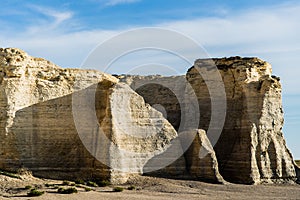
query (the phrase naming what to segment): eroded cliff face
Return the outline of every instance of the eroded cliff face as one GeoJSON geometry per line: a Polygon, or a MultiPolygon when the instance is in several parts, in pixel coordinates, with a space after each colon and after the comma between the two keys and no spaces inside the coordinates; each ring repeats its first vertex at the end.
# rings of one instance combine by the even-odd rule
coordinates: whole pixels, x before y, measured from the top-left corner
{"type": "Polygon", "coordinates": [[[1,126],[0,133],[1,140],[0,153],[0,169],[15,171],[22,167],[29,169],[36,175],[49,178],[67,179],[71,178],[92,179],[108,179],[114,183],[124,183],[131,174],[142,174],[144,165],[152,158],[164,152],[170,145],[171,140],[177,137],[176,131],[168,121],[164,119],[161,113],[152,108],[136,93],[126,84],[118,83],[118,79],[106,74],[93,70],[63,69],[43,59],[34,58],[19,49],[6,48],[8,49],[0,49],[0,58],[1,62],[0,71],[0,107],[1,111],[0,122],[1,126]]]}
{"type": "MultiPolygon", "coordinates": [[[[291,154],[286,146],[282,133],[283,121],[283,115],[281,95],[281,86],[278,78],[272,75],[272,68],[268,63],[256,58],[246,58],[234,57],[229,59],[213,59],[222,77],[224,83],[227,99],[227,114],[223,131],[215,147],[214,146],[219,163],[220,172],[225,179],[232,182],[243,183],[277,182],[294,181],[295,177],[295,171],[291,154]]],[[[194,67],[187,72],[187,79],[193,86],[198,96],[199,104],[205,105],[210,96],[205,92],[205,84],[198,72],[199,68],[205,68],[213,63],[208,60],[197,60],[194,67]]],[[[203,123],[207,122],[204,118],[203,123]]]]}
{"type": "Polygon", "coordinates": [[[272,71],[269,64],[257,58],[242,58],[238,57],[218,59],[207,59],[197,60],[192,68],[188,70],[186,76],[169,77],[155,76],[121,76],[117,78],[94,70],[64,69],[57,66],[46,60],[32,57],[19,49],[7,48],[0,51],[0,169],[15,171],[22,167],[28,168],[36,175],[49,178],[72,179],[108,179],[114,183],[123,183],[133,174],[142,174],[155,171],[160,175],[175,177],[188,174],[190,178],[215,182],[224,182],[222,175],[226,181],[238,183],[251,184],[266,182],[292,182],[296,180],[296,173],[292,156],[287,147],[282,133],[283,117],[281,98],[281,86],[277,77],[271,75],[272,71]],[[225,123],[217,143],[208,140],[214,137],[210,131],[206,136],[212,116],[212,102],[207,82],[212,82],[213,87],[219,85],[208,77],[204,80],[199,71],[209,74],[210,67],[215,65],[225,87],[226,99],[214,99],[218,104],[224,101],[227,105],[225,123]],[[183,135],[191,135],[190,143],[188,138],[183,135]],[[200,115],[196,115],[199,109],[200,115]]]}
{"type": "MultiPolygon", "coordinates": [[[[211,69],[216,66],[224,84],[226,95],[226,115],[224,127],[218,141],[214,147],[219,165],[219,170],[224,179],[231,182],[248,184],[252,184],[264,182],[294,182],[296,175],[292,156],[287,147],[282,133],[283,121],[283,116],[281,96],[281,86],[278,77],[272,76],[272,68],[268,63],[256,58],[249,58],[231,57],[233,58],[213,59],[201,59],[196,61],[194,67],[188,70],[186,78],[188,82],[192,87],[198,99],[200,115],[199,128],[207,131],[212,117],[212,106],[211,95],[207,85],[208,82],[214,82],[213,78],[206,77],[206,81],[199,73],[209,74],[211,69]]],[[[172,86],[170,90],[161,86],[147,83],[157,83],[168,82],[176,85],[178,77],[143,76],[119,76],[120,80],[127,83],[141,95],[145,98],[145,101],[154,106],[159,104],[164,106],[163,112],[177,130],[180,125],[180,118],[182,107],[178,106],[178,98],[176,99],[172,91],[176,91],[172,86]]],[[[216,95],[215,102],[225,101],[216,95]]],[[[213,138],[215,136],[211,135],[209,137],[213,138]]],[[[184,91],[185,87],[180,89],[184,91]]]]}
{"type": "MultiPolygon", "coordinates": [[[[18,137],[22,135],[22,132],[18,133],[14,132],[15,128],[14,124],[17,111],[28,108],[30,106],[53,99],[66,96],[77,90],[83,89],[104,79],[110,80],[113,82],[117,82],[117,80],[99,72],[93,71],[88,71],[73,69],[63,69],[43,59],[33,58],[21,50],[12,48],[8,48],[4,49],[0,49],[0,90],[1,114],[0,121],[1,127],[0,131],[1,137],[1,143],[0,150],[1,154],[0,163],[0,168],[5,169],[15,169],[22,166],[22,162],[20,162],[20,153],[25,153],[19,149],[18,137]],[[80,80],[81,85],[75,87],[75,78],[81,79],[80,80]]],[[[29,118],[24,118],[23,120],[27,121],[29,129],[38,125],[45,126],[49,121],[40,119],[40,123],[33,126],[30,124],[30,120],[35,114],[36,110],[34,110],[30,113],[28,113],[29,118]]],[[[48,115],[46,110],[44,110],[45,118],[48,115]]],[[[51,105],[54,107],[57,105],[51,105]]]]}
{"type": "Polygon", "coordinates": [[[187,170],[191,176],[193,178],[199,180],[216,183],[223,183],[225,182],[219,171],[218,163],[215,152],[207,136],[205,131],[201,129],[197,130],[196,129],[196,134],[192,143],[188,149],[185,153],[185,155],[187,166],[187,170]]]}

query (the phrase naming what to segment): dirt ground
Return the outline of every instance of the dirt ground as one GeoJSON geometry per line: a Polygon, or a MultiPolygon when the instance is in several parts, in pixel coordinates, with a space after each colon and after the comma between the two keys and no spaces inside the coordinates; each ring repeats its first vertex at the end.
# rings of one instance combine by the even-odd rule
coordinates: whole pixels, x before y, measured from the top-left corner
{"type": "Polygon", "coordinates": [[[300,185],[295,184],[277,185],[249,185],[227,184],[221,185],[205,183],[196,181],[178,180],[149,177],[133,177],[128,184],[119,186],[124,188],[124,191],[120,192],[112,192],[115,186],[101,187],[89,187],[93,191],[85,191],[85,186],[81,185],[77,185],[78,193],[72,194],[57,194],[57,187],[72,187],[70,186],[62,186],[62,181],[53,180],[39,179],[27,174],[28,175],[21,175],[20,178],[12,178],[4,175],[0,175],[0,199],[16,199],[26,200],[30,199],[45,200],[61,200],[65,199],[84,200],[86,199],[91,200],[97,199],[106,200],[114,199],[121,200],[141,200],[139,199],[152,200],[197,199],[197,200],[202,199],[252,199],[300,199],[300,185]],[[29,186],[29,185],[45,192],[42,196],[36,197],[27,197],[28,188],[26,191],[25,186],[29,186]],[[132,190],[126,189],[133,184],[136,189],[132,190]]]}

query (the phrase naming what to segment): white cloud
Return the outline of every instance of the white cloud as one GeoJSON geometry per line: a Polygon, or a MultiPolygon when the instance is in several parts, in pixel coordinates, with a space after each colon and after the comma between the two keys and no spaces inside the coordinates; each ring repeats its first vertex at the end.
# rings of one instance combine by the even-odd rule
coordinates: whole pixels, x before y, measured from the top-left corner
{"type": "Polygon", "coordinates": [[[46,20],[40,20],[36,19],[35,23],[27,27],[27,34],[31,34],[32,35],[48,31],[46,32],[51,33],[51,31],[55,32],[57,29],[61,28],[62,25],[73,17],[73,12],[69,11],[59,11],[52,8],[35,5],[32,4],[27,6],[33,11],[43,15],[46,17],[46,20]]]}
{"type": "MultiPolygon", "coordinates": [[[[287,7],[288,6],[265,10],[252,10],[247,12],[235,14],[230,14],[222,18],[204,18],[186,21],[179,21],[162,24],[160,26],[174,29],[180,31],[189,35],[204,45],[211,46],[225,46],[256,44],[262,44],[271,43],[275,45],[288,43],[290,45],[294,44],[295,49],[300,47],[293,42],[300,42],[300,27],[299,23],[300,19],[300,6],[293,6],[287,7]]],[[[250,50],[252,49],[246,48],[250,50]]]]}
{"type": "Polygon", "coordinates": [[[103,2],[105,6],[114,6],[122,4],[128,4],[135,3],[140,1],[142,0],[100,0],[100,2],[103,2]]]}
{"type": "MultiPolygon", "coordinates": [[[[187,35],[194,39],[200,44],[204,46],[210,55],[219,57],[239,55],[244,56],[257,56],[267,60],[273,65],[274,73],[282,78],[285,93],[296,93],[300,94],[300,88],[294,85],[300,85],[300,80],[298,76],[300,69],[297,65],[300,63],[300,5],[286,5],[265,9],[248,10],[238,13],[233,13],[227,12],[226,16],[221,18],[202,18],[186,21],[174,21],[157,25],[158,27],[169,28],[187,35]]],[[[36,26],[32,26],[25,32],[16,37],[11,38],[10,33],[0,32],[0,46],[13,46],[22,48],[35,56],[44,57],[51,60],[56,63],[65,67],[78,67],[83,61],[91,50],[106,39],[124,30],[96,30],[71,33],[64,22],[72,20],[73,13],[68,11],[60,12],[52,9],[41,7],[33,7],[35,11],[42,13],[52,19],[36,26]]],[[[200,56],[195,55],[195,59],[200,56]]],[[[121,1],[113,1],[116,3],[121,1]]]]}
{"type": "Polygon", "coordinates": [[[283,92],[289,94],[300,94],[300,88],[294,85],[300,85],[300,81],[298,77],[300,70],[297,63],[300,63],[300,5],[287,5],[264,9],[250,10],[238,13],[230,14],[222,18],[204,18],[185,21],[177,21],[158,25],[160,26],[176,30],[193,38],[200,44],[204,46],[209,54],[214,57],[232,56],[236,55],[247,56],[255,56],[266,60],[273,65],[273,71],[276,75],[280,76],[284,87],[283,92]]]}

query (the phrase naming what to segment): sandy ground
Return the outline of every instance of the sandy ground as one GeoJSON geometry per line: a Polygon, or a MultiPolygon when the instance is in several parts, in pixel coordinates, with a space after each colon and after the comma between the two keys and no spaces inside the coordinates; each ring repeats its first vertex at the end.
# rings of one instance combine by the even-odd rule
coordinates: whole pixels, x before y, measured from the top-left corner
{"type": "MultiPolygon", "coordinates": [[[[77,187],[79,193],[73,194],[58,194],[54,188],[55,187],[45,187],[45,183],[61,185],[63,181],[48,180],[35,178],[29,175],[25,175],[21,176],[21,179],[12,178],[1,175],[0,178],[0,199],[19,199],[26,200],[30,199],[47,200],[61,200],[66,199],[83,200],[87,199],[92,200],[96,199],[107,200],[115,199],[119,200],[141,200],[139,199],[152,200],[195,199],[248,199],[300,199],[300,185],[250,185],[243,185],[231,184],[219,185],[206,183],[195,181],[178,180],[150,177],[136,177],[132,178],[129,184],[120,186],[126,189],[122,192],[113,192],[112,189],[115,186],[91,188],[95,191],[86,192],[83,187],[77,187]],[[38,188],[42,191],[45,191],[45,194],[39,197],[28,197],[27,194],[28,190],[23,189],[27,185],[38,188]],[[138,190],[127,190],[126,188],[131,185],[134,185],[138,190]]],[[[68,186],[58,186],[61,187],[70,187],[68,186]]]]}

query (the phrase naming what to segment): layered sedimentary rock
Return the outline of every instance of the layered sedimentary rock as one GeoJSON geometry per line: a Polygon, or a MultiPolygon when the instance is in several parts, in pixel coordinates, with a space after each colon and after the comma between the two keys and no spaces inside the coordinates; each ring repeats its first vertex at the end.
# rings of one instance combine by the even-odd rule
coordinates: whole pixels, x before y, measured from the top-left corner
{"type": "MultiPolygon", "coordinates": [[[[188,70],[186,76],[169,77],[155,76],[119,76],[120,81],[128,83],[130,87],[109,75],[93,70],[63,69],[43,59],[31,57],[19,49],[6,48],[0,50],[0,169],[14,171],[23,167],[32,170],[35,175],[52,178],[108,179],[115,183],[124,183],[131,174],[143,174],[159,170],[161,174],[176,177],[187,173],[194,178],[214,182],[223,182],[222,176],[229,182],[250,184],[265,182],[284,182],[295,181],[299,175],[299,169],[295,168],[291,153],[287,148],[282,134],[283,116],[279,78],[271,75],[272,71],[269,64],[256,58],[242,58],[238,57],[218,59],[207,59],[197,60],[194,67],[188,70]],[[211,126],[214,116],[226,116],[224,126],[220,129],[211,126]],[[220,83],[224,84],[225,99],[221,98],[223,94],[208,89],[221,87],[220,83]],[[206,75],[210,75],[215,67],[221,81],[217,83],[214,78],[206,75]],[[213,105],[227,105],[226,111],[221,109],[213,109],[213,105]],[[221,135],[216,135],[219,129],[221,135]],[[213,101],[211,94],[215,94],[213,101]],[[207,133],[198,129],[204,129],[207,133]]],[[[221,119],[213,124],[223,123],[221,119]]]]}
{"type": "Polygon", "coordinates": [[[296,175],[297,177],[297,181],[296,181],[299,185],[300,183],[300,170],[299,166],[295,164],[294,166],[295,166],[296,175]]]}
{"type": "Polygon", "coordinates": [[[0,70],[0,135],[1,139],[0,152],[0,169],[14,171],[22,167],[29,169],[36,175],[49,178],[55,178],[108,179],[115,183],[123,183],[131,173],[143,173],[143,167],[149,160],[167,150],[173,139],[177,137],[176,131],[160,113],[146,104],[142,98],[125,84],[118,83],[118,79],[106,74],[92,70],[63,69],[43,59],[35,58],[18,49],[9,48],[0,50],[0,59],[1,63],[0,70]]]}
{"type": "MultiPolygon", "coordinates": [[[[224,178],[229,181],[241,183],[278,182],[291,181],[295,180],[295,172],[292,155],[286,146],[282,131],[283,123],[283,115],[281,95],[281,86],[278,78],[272,75],[272,68],[268,63],[256,58],[246,58],[234,57],[227,59],[221,59],[207,60],[197,60],[194,67],[187,72],[187,79],[192,85],[198,96],[199,105],[208,106],[207,104],[209,97],[204,81],[199,74],[199,68],[208,68],[214,64],[217,66],[224,83],[227,99],[227,115],[222,133],[215,147],[214,146],[219,163],[220,171],[224,178]]],[[[203,124],[207,119],[203,119],[203,124]]],[[[207,112],[208,116],[211,113],[207,112]]],[[[200,126],[203,126],[200,122],[200,126]]]]}
{"type": "MultiPolygon", "coordinates": [[[[207,131],[211,128],[210,123],[214,115],[222,115],[222,109],[219,114],[217,109],[212,112],[212,94],[214,94],[214,105],[220,105],[225,102],[226,106],[226,116],[224,125],[220,136],[214,134],[214,130],[207,134],[209,138],[218,138],[218,142],[212,141],[219,164],[219,171],[226,181],[249,184],[265,182],[284,182],[295,181],[296,177],[293,159],[291,154],[286,146],[282,131],[283,121],[283,116],[281,96],[281,86],[278,77],[272,76],[272,68],[268,63],[256,58],[249,58],[231,57],[233,58],[213,59],[201,59],[196,61],[194,67],[188,70],[186,77],[187,82],[186,87],[191,86],[198,99],[199,106],[200,118],[198,127],[207,131]],[[213,76],[209,76],[215,68],[216,69],[224,85],[226,95],[224,100],[216,91],[209,91],[207,84],[210,84],[210,88],[218,88],[220,85],[213,76]]],[[[174,96],[174,87],[166,88],[162,86],[176,84],[178,77],[143,76],[119,76],[120,80],[127,83],[141,95],[145,98],[145,101],[152,105],[163,105],[165,109],[160,109],[177,130],[180,125],[181,119],[177,118],[182,114],[182,109],[186,110],[185,106],[180,107],[177,101],[183,101],[174,96]],[[159,83],[155,85],[149,85],[149,83],[159,83]],[[169,84],[159,85],[166,82],[169,84]]],[[[180,90],[186,90],[182,84],[180,90]]]]}
{"type": "Polygon", "coordinates": [[[158,75],[148,76],[122,75],[118,77],[121,82],[127,83],[133,89],[144,98],[146,102],[156,109],[160,111],[164,116],[174,127],[178,131],[181,124],[181,107],[189,107],[190,103],[183,94],[186,93],[186,86],[187,82],[185,76],[179,76],[165,77],[158,75]]]}
{"type": "Polygon", "coordinates": [[[220,175],[218,167],[218,162],[216,157],[215,152],[204,130],[198,129],[196,133],[195,137],[192,143],[188,149],[185,153],[185,155],[187,166],[187,170],[191,176],[195,179],[202,180],[215,183],[223,183],[224,181],[223,177],[220,175]]]}

